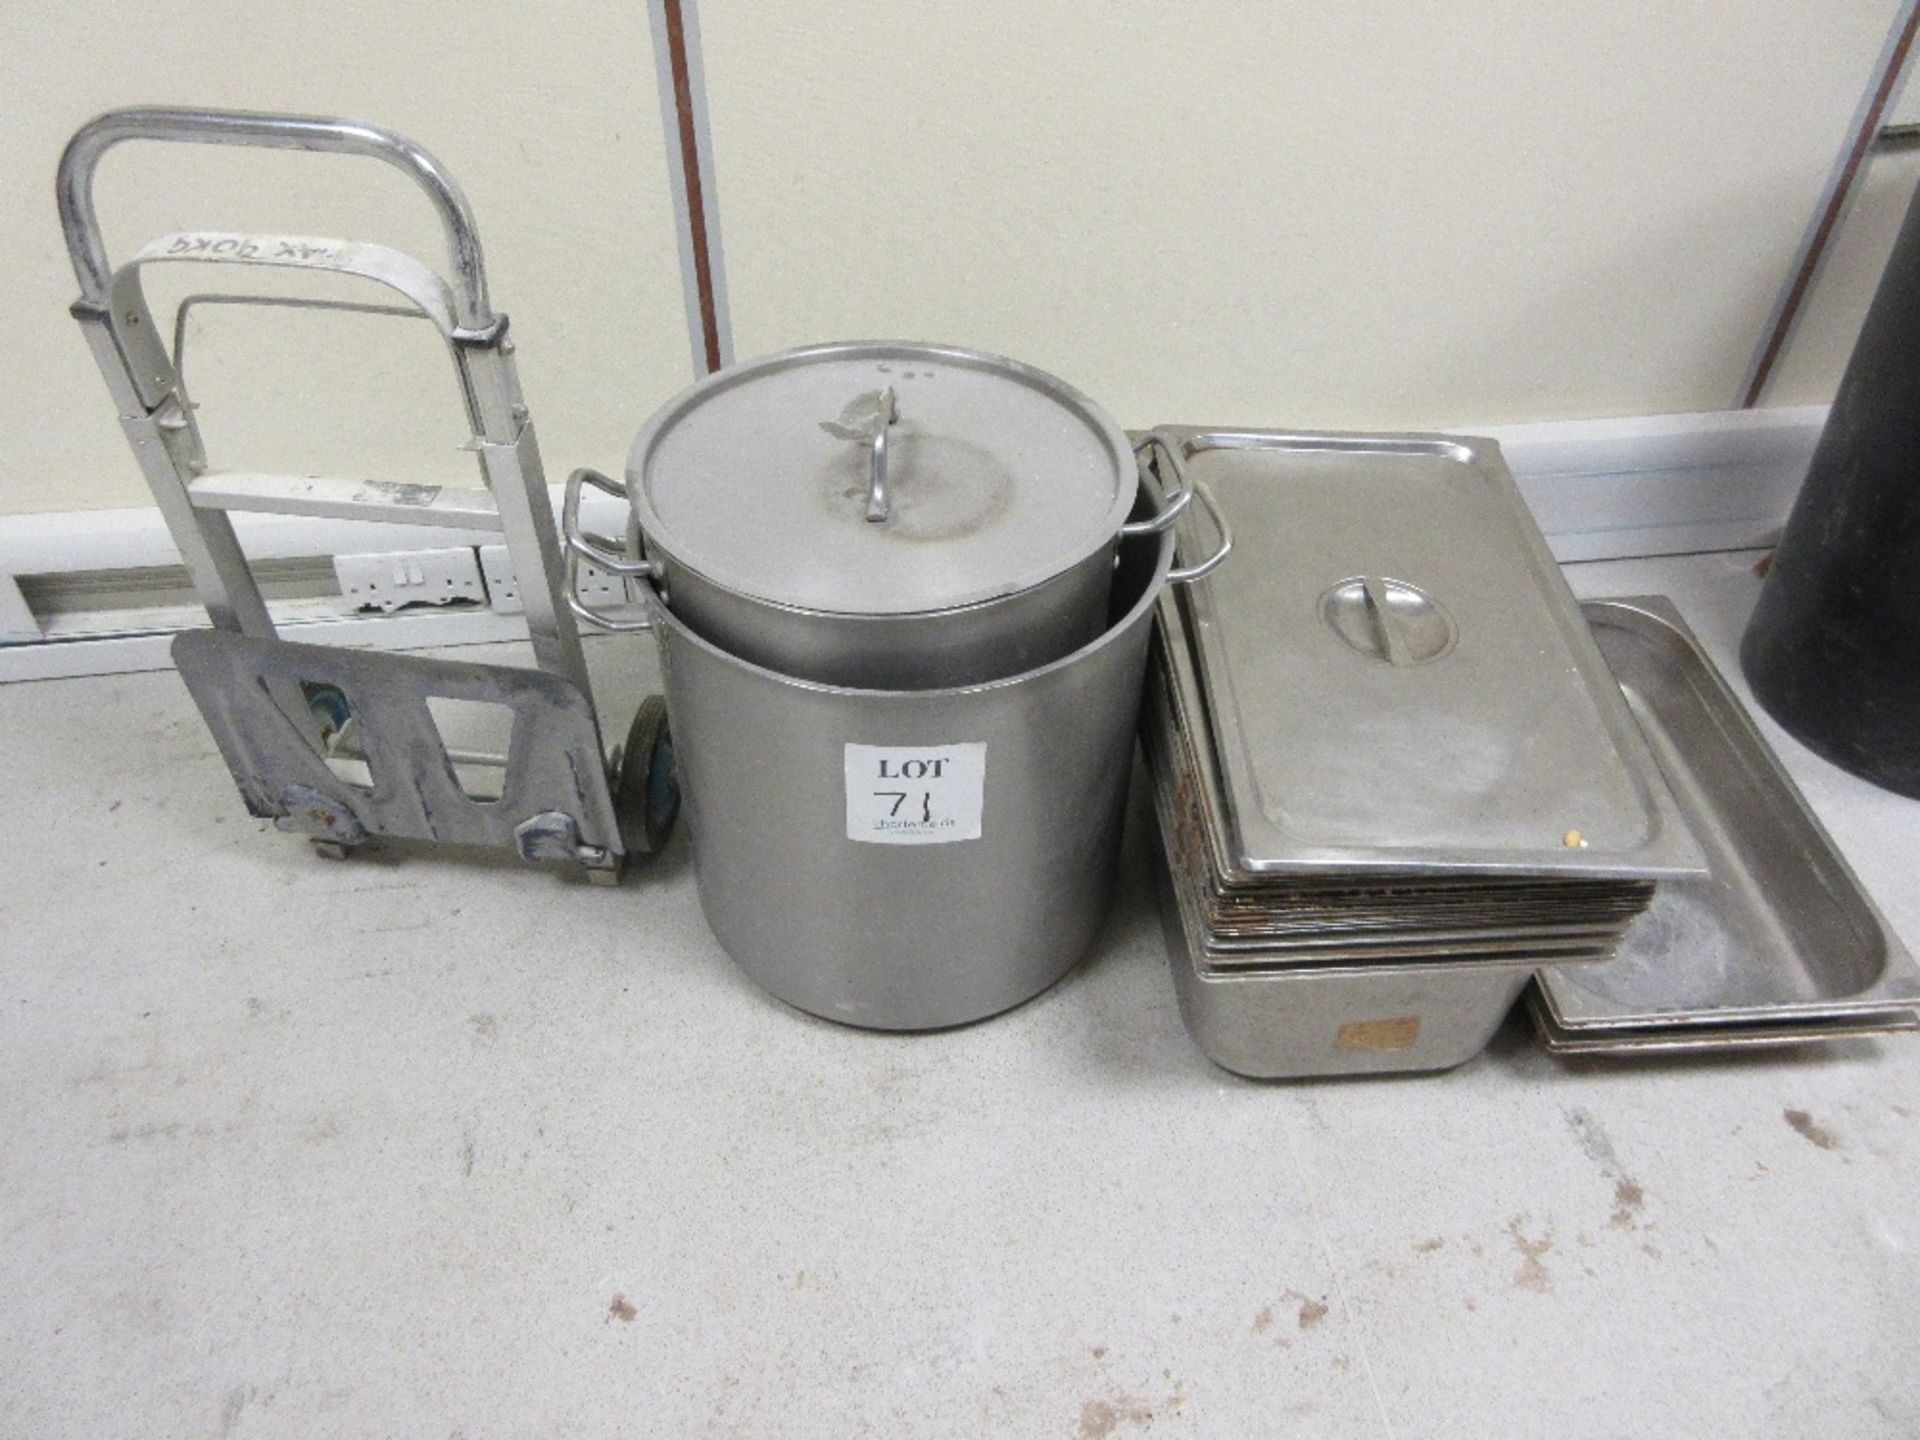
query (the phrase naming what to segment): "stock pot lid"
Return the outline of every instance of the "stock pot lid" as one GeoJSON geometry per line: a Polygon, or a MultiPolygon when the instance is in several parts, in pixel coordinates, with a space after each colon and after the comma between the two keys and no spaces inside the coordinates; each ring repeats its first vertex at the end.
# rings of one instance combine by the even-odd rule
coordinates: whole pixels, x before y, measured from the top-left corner
{"type": "Polygon", "coordinates": [[[721,370],[684,392],[655,415],[635,441],[627,471],[635,512],[650,546],[718,585],[766,602],[822,612],[893,615],[957,608],[1035,586],[1103,549],[1125,519],[1136,494],[1136,471],[1124,432],[1090,400],[1046,373],[1004,358],[946,347],[894,342],[861,342],[808,347],[721,370]],[[884,504],[873,494],[875,436],[884,429],[884,504]]]}

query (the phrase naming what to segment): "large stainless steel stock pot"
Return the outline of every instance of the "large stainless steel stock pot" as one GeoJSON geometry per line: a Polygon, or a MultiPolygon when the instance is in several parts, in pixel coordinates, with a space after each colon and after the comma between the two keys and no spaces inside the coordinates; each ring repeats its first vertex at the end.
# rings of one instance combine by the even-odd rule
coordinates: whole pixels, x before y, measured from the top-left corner
{"type": "MultiPolygon", "coordinates": [[[[630,453],[625,487],[642,555],[570,528],[573,552],[616,573],[647,575],[673,615],[711,643],[748,662],[819,683],[901,691],[972,684],[1023,673],[1072,653],[1104,631],[1119,537],[1162,531],[1191,499],[1171,450],[1159,460],[1171,483],[1159,512],[1129,524],[1139,482],[1135,448],[1106,412],[1062,381],[1014,360],[956,348],[900,342],[856,342],[797,349],[716,372],[672,399],[641,430],[630,453]]],[[[574,483],[570,509],[577,516],[580,482],[621,493],[606,477],[585,471],[574,483]]]]}
{"type": "Polygon", "coordinates": [[[1078,962],[1099,931],[1110,902],[1155,602],[1166,585],[1208,570],[1228,543],[1222,529],[1215,559],[1177,570],[1171,531],[1122,541],[1111,599],[1097,636],[1064,658],[988,683],[913,690],[860,690],[799,679],[751,664],[707,641],[654,596],[653,606],[701,902],[710,926],[732,958],[763,988],[797,1008],[847,1024],[882,1029],[930,1029],[977,1021],[1047,989],[1078,962]]]}

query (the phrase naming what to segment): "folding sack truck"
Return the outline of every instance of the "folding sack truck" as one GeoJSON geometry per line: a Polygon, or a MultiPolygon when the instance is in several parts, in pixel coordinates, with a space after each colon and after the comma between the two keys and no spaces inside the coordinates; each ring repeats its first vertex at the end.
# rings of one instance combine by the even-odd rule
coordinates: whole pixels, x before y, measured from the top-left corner
{"type": "Polygon", "coordinates": [[[320,854],[341,859],[371,836],[509,850],[528,862],[565,862],[599,884],[617,883],[625,856],[657,848],[678,808],[663,702],[650,695],[611,764],[604,756],[556,530],[533,428],[518,385],[506,316],[491,310],[479,238],[464,194],[431,153],[392,131],[346,120],[178,108],[110,111],[79,129],[63,153],[57,181],[61,221],[81,292],[71,311],[86,333],[135,453],[214,628],[178,634],[171,652],[252,813],[309,837],[320,854]],[[484,489],[210,470],[180,372],[183,301],[170,350],[142,294],[142,267],[180,261],[358,275],[401,294],[406,309],[270,296],[219,296],[222,301],[376,311],[426,317],[446,339],[458,374],[484,489]],[[228,517],[240,510],[499,532],[518,578],[537,669],[515,668],[297,643],[279,638],[228,517]],[[102,154],[127,139],[333,152],[382,159],[413,179],[432,200],[446,234],[452,282],[415,257],[379,244],[301,236],[187,232],[155,238],[117,269],[110,265],[95,214],[91,182],[102,154]],[[512,734],[503,755],[449,749],[427,706],[430,698],[491,703],[512,712],[512,734]],[[498,799],[472,797],[463,789],[455,766],[498,766],[498,799]],[[365,763],[361,784],[328,765],[343,758],[365,763]]]}

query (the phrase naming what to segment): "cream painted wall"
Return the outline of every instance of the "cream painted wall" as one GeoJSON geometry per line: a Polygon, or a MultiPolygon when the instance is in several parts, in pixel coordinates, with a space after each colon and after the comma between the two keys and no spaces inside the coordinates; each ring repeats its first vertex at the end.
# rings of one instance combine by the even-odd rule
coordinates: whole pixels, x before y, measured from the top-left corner
{"type": "MultiPolygon", "coordinates": [[[[824,338],[891,333],[999,348],[1062,372],[1133,424],[1169,420],[1392,426],[1718,408],[1730,400],[1891,20],[1894,0],[1720,0],[1713,5],[1587,0],[1551,5],[1091,0],[700,0],[721,218],[738,355],[824,338]]],[[[552,473],[582,462],[615,467],[643,416],[688,378],[687,346],[644,0],[430,0],[253,6],[227,0],[91,7],[16,0],[0,9],[5,56],[0,388],[10,442],[0,460],[0,513],[147,503],[90,357],[64,309],[75,291],[53,216],[52,172],[67,134],[102,107],[151,100],[349,113],[403,129],[436,150],[466,185],[486,239],[496,301],[513,316],[525,383],[552,473]]],[[[196,311],[188,368],[216,464],[459,481],[470,476],[450,376],[430,334],[388,322],[196,311]]],[[[101,206],[116,246],[187,225],[342,233],[439,251],[426,209],[397,176],[372,162],[125,147],[103,166],[101,206]]],[[[226,277],[162,272],[156,301],[226,277]]]]}
{"type": "MultiPolygon", "coordinates": [[[[495,304],[512,318],[522,377],[552,479],[577,463],[618,466],[633,432],[661,397],[691,378],[646,8],[643,1],[416,0],[402,6],[362,0],[264,5],[225,0],[79,6],[52,0],[8,0],[0,9],[5,149],[0,155],[0,317],[0,405],[9,439],[0,457],[0,513],[150,504],[88,349],[65,310],[77,291],[56,220],[53,185],[58,153],[76,126],[105,107],[152,101],[343,114],[395,127],[434,150],[462,183],[479,219],[495,304]]],[[[286,312],[196,310],[186,366],[213,461],[220,465],[474,483],[451,363],[428,327],[390,320],[299,317],[286,312]]],[[[438,262],[444,247],[427,202],[400,175],[374,160],[125,144],[102,163],[99,210],[116,257],[155,234],[192,227],[340,235],[398,243],[438,262]]],[[[166,265],[149,272],[155,309],[189,289],[280,286],[272,272],[166,265]]]]}
{"type": "Polygon", "coordinates": [[[938,337],[1007,351],[1057,371],[1108,403],[1123,421],[1405,426],[1711,409],[1729,406],[1895,12],[1894,0],[1570,1],[1554,4],[1186,0],[1186,4],[948,0],[903,7],[888,0],[703,0],[702,16],[738,355],[821,337],[874,334],[938,337]]]}

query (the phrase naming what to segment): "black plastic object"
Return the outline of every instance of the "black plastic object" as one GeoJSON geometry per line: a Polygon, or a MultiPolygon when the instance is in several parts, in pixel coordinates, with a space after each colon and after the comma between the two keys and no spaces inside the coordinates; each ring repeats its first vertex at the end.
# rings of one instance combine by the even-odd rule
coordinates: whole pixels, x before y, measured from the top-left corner
{"type": "Polygon", "coordinates": [[[1863,327],[1745,635],[1740,658],[1755,695],[1774,719],[1817,753],[1855,774],[1903,795],[1920,798],[1920,195],[1915,196],[1863,327]]]}
{"type": "Polygon", "coordinates": [[[638,708],[618,758],[615,779],[615,806],[623,844],[630,857],[651,855],[663,847],[679,812],[680,796],[666,703],[661,695],[647,695],[638,708]]]}

